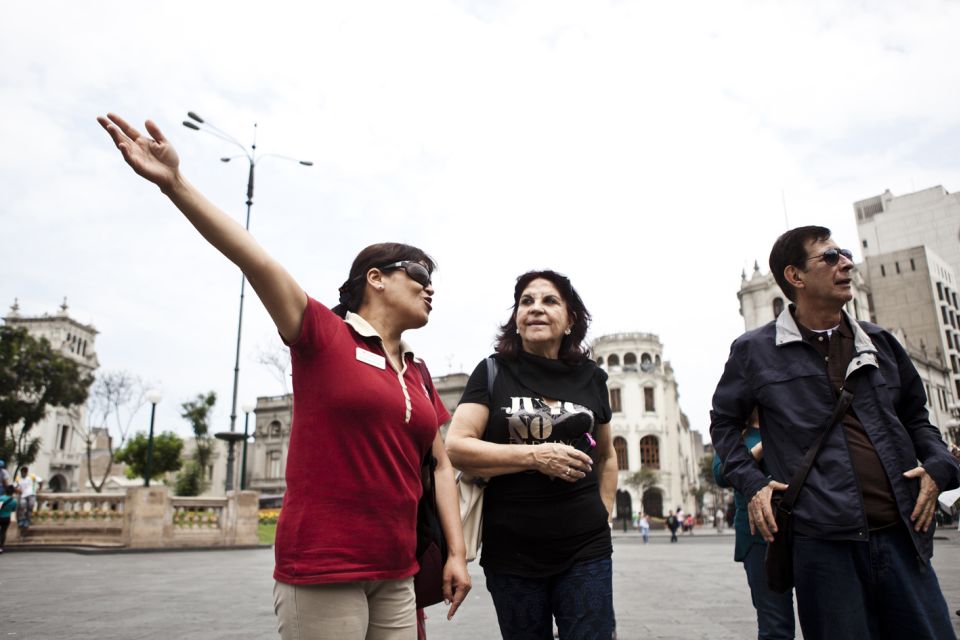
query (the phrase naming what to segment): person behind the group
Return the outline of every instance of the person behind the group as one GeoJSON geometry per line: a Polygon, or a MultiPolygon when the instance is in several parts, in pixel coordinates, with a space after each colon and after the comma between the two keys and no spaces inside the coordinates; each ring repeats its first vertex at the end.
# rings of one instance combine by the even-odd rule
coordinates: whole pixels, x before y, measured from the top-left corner
{"type": "Polygon", "coordinates": [[[242,269],[291,350],[294,396],[293,422],[286,468],[286,491],[277,529],[274,598],[280,636],[285,639],[410,639],[418,636],[413,577],[418,568],[415,554],[417,505],[422,492],[421,462],[429,451],[437,458],[436,481],[437,507],[450,552],[444,570],[444,593],[451,617],[470,590],[454,475],[437,429],[448,417],[421,362],[401,338],[404,331],[425,326],[431,312],[433,259],[415,247],[392,243],[374,244],[359,252],[340,291],[340,304],[332,310],[310,297],[244,228],[210,202],[180,174],[177,153],[154,123],[147,120],[145,136],[116,115],[98,118],[135,172],[159,187],[209,243],[242,269]]]}
{"type": "Polygon", "coordinates": [[[8,486],[12,484],[12,479],[10,473],[6,468],[5,460],[0,459],[0,492],[8,486]]]}
{"type": "Polygon", "coordinates": [[[644,544],[649,543],[650,523],[649,519],[645,513],[640,516],[638,525],[644,544]]]}
{"type": "Polygon", "coordinates": [[[552,617],[562,639],[610,638],[613,631],[611,542],[610,519],[616,494],[617,468],[609,423],[611,417],[605,373],[590,359],[583,343],[591,316],[567,277],[552,271],[530,271],[516,279],[513,312],[500,329],[493,357],[498,373],[488,382],[488,363],[482,360],[470,377],[447,435],[447,449],[455,466],[472,475],[489,479],[484,498],[481,560],[503,638],[552,638],[552,617]]]}
{"type": "Polygon", "coordinates": [[[770,270],[791,304],[773,321],[736,339],[713,398],[711,434],[716,451],[723,461],[723,474],[749,501],[749,523],[770,542],[777,528],[771,505],[772,492],[784,490],[818,435],[831,428],[793,507],[793,568],[798,613],[804,637],[824,640],[855,638],[955,638],[945,600],[930,560],[933,548],[933,516],[939,492],[959,486],[960,469],[949,453],[938,428],[930,423],[923,382],[904,349],[890,333],[871,323],[853,320],[843,309],[852,298],[852,252],[840,248],[825,227],[808,226],[790,230],[777,238],[770,255],[770,270]],[[753,409],[758,408],[765,460],[771,476],[765,474],[742,442],[741,434],[753,409]],[[852,404],[835,428],[827,425],[843,388],[853,393],[852,404]]]}
{"type": "MultiPolygon", "coordinates": [[[[733,526],[735,531],[734,560],[743,564],[753,605],[756,611],[758,628],[758,640],[792,640],[795,636],[795,619],[792,589],[785,593],[776,593],[767,586],[764,564],[766,543],[761,535],[751,532],[746,499],[739,491],[734,490],[735,509],[733,526]]],[[[744,430],[743,443],[760,465],[761,470],[768,473],[763,458],[763,451],[757,415],[754,411],[749,420],[750,427],[744,430]]],[[[731,486],[722,473],[722,459],[715,454],[712,469],[714,480],[721,488],[731,486]]]]}
{"type": "Polygon", "coordinates": [[[685,522],[685,532],[689,535],[693,535],[694,531],[695,521],[693,514],[687,514],[685,522]]]}
{"type": "Polygon", "coordinates": [[[0,553],[3,552],[6,541],[7,531],[11,522],[11,517],[17,510],[18,502],[15,495],[15,488],[11,483],[3,488],[2,496],[0,494],[0,553]]]}
{"type": "Polygon", "coordinates": [[[18,522],[18,527],[25,530],[31,526],[33,513],[36,507],[36,495],[42,488],[43,479],[30,472],[28,466],[23,466],[15,478],[14,483],[18,496],[18,510],[17,514],[18,522]]]}
{"type": "Polygon", "coordinates": [[[678,541],[677,532],[678,527],[679,529],[679,521],[674,511],[670,510],[668,516],[666,520],[666,525],[669,530],[671,535],[670,542],[672,543],[678,541]]]}

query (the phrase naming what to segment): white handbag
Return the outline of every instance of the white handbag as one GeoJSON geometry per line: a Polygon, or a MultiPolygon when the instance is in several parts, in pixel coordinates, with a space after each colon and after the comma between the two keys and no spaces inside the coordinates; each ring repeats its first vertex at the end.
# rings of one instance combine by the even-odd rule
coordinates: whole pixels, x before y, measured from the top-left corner
{"type": "Polygon", "coordinates": [[[460,472],[457,480],[460,506],[460,514],[465,545],[467,562],[472,561],[476,559],[482,540],[483,498],[486,482],[483,478],[475,477],[460,472]]]}

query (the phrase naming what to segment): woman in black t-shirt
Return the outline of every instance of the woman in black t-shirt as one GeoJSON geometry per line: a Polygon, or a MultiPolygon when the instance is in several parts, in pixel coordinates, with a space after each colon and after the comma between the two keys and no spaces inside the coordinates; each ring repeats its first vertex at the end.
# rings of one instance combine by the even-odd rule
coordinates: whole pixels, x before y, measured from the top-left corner
{"type": "Polygon", "coordinates": [[[482,361],[472,373],[448,432],[446,443],[451,462],[466,473],[489,479],[484,497],[481,565],[496,609],[503,639],[552,639],[554,617],[561,639],[611,638],[613,627],[610,517],[616,492],[617,465],[608,424],[611,416],[605,374],[590,358],[583,344],[591,316],[567,278],[552,271],[533,271],[519,277],[515,288],[513,313],[499,331],[493,368],[482,361]],[[493,380],[488,380],[488,369],[496,372],[493,380]]]}

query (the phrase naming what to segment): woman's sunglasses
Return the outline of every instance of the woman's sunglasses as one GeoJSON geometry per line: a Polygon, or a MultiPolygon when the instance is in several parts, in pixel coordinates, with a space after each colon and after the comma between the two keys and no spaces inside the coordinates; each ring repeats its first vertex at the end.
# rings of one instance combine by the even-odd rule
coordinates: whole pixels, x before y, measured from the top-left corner
{"type": "Polygon", "coordinates": [[[818,255],[807,258],[806,260],[822,259],[824,263],[830,266],[834,266],[838,263],[841,256],[852,262],[853,260],[853,255],[851,251],[847,249],[843,249],[831,248],[818,255]]]}
{"type": "Polygon", "coordinates": [[[402,268],[410,278],[425,288],[431,285],[431,274],[421,263],[414,261],[400,261],[385,266],[377,267],[382,271],[387,271],[395,269],[402,268]]]}

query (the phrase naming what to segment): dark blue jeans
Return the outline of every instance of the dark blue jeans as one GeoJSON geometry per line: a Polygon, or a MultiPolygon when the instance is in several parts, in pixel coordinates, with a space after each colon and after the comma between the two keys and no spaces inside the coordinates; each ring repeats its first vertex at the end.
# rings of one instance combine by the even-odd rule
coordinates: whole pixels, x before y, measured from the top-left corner
{"type": "Polygon", "coordinates": [[[795,620],[792,591],[782,594],[771,591],[767,586],[764,565],[766,546],[762,544],[753,544],[744,559],[743,564],[751,594],[752,602],[757,614],[758,640],[793,640],[795,636],[795,620]]]}
{"type": "Polygon", "coordinates": [[[502,638],[506,640],[553,640],[553,619],[555,617],[560,640],[610,640],[614,629],[612,589],[612,562],[610,557],[578,562],[563,573],[544,578],[531,578],[493,572],[485,570],[486,584],[494,602],[502,638]]]}
{"type": "Polygon", "coordinates": [[[881,639],[942,640],[955,638],[945,600],[932,566],[921,564],[908,531],[901,524],[871,534],[868,542],[820,540],[799,535],[794,538],[793,554],[798,612],[805,640],[857,639],[881,639]]]}

